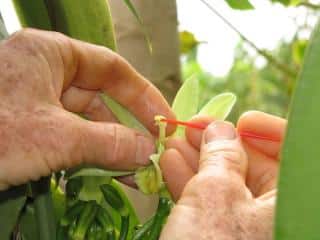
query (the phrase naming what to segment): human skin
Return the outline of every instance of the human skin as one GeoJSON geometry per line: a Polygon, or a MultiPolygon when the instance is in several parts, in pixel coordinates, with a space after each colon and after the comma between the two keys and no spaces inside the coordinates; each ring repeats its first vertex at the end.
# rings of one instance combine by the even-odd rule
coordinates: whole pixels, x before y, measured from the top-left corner
{"type": "Polygon", "coordinates": [[[279,163],[279,153],[284,135],[286,124],[286,120],[260,112],[251,111],[242,115],[238,122],[236,130],[231,123],[217,121],[210,124],[213,120],[206,117],[196,117],[193,121],[209,124],[207,128],[204,132],[192,129],[186,129],[187,140],[179,139],[169,139],[167,143],[167,149],[162,156],[160,163],[166,183],[173,197],[177,202],[170,215],[161,235],[161,240],[215,239],[220,240],[272,240],[273,217],[276,193],[276,186],[279,163]],[[266,136],[281,141],[275,142],[238,136],[240,131],[246,131],[257,135],[266,136]]]}
{"type": "MultiPolygon", "coordinates": [[[[158,132],[154,122],[154,116],[160,114],[170,118],[174,116],[165,100],[157,89],[139,74],[121,57],[109,49],[74,40],[58,33],[27,29],[18,32],[0,44],[0,169],[0,190],[4,190],[12,186],[22,184],[32,180],[37,180],[41,177],[62,169],[67,169],[83,163],[97,165],[104,168],[120,170],[131,170],[149,163],[149,155],[154,152],[154,138],[128,128],[116,123],[116,119],[111,112],[103,103],[99,95],[102,92],[106,93],[131,111],[154,135],[158,132]],[[83,114],[90,120],[85,120],[74,113],[83,114]]],[[[171,126],[168,132],[175,130],[171,126]]]]}

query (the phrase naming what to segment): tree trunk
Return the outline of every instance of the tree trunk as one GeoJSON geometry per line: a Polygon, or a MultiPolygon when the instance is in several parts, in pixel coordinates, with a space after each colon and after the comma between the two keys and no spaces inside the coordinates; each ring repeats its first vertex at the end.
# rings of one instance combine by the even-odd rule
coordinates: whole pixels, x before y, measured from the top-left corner
{"type": "Polygon", "coordinates": [[[177,10],[175,0],[132,0],[133,4],[137,10],[145,26],[141,27],[133,15],[122,0],[109,0],[114,23],[118,48],[118,52],[123,56],[143,75],[155,84],[162,92],[171,103],[180,84],[179,43],[177,25],[177,10]],[[151,54],[143,30],[144,27],[149,35],[153,50],[151,54]]]}

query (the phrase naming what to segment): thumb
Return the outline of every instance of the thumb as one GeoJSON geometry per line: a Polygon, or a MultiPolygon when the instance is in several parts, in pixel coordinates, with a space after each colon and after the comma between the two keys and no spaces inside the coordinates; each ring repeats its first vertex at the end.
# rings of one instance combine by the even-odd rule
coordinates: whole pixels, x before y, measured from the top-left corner
{"type": "Polygon", "coordinates": [[[208,126],[204,132],[200,152],[199,172],[197,178],[200,179],[200,184],[204,181],[207,183],[212,183],[216,186],[217,185],[216,191],[221,190],[221,185],[224,186],[223,191],[232,191],[232,189],[239,191],[239,189],[244,189],[245,185],[245,180],[248,162],[247,157],[241,143],[236,130],[232,124],[230,123],[219,121],[215,121],[208,126]]]}

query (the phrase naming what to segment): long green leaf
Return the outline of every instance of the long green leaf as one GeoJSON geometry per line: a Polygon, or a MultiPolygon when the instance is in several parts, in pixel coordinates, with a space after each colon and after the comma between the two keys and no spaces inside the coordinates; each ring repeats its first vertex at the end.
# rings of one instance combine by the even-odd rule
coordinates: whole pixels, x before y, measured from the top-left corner
{"type": "Polygon", "coordinates": [[[106,0],[66,0],[46,0],[49,11],[54,19],[51,21],[54,22],[54,28],[55,30],[66,34],[74,38],[107,47],[115,51],[116,46],[110,12],[108,4],[106,0]]]}
{"type": "Polygon", "coordinates": [[[39,232],[39,238],[42,240],[56,240],[56,222],[51,193],[50,188],[51,181],[51,177],[46,177],[36,182],[31,184],[33,193],[35,197],[34,202],[36,221],[38,226],[39,232]]]}
{"type": "Polygon", "coordinates": [[[10,190],[0,192],[0,240],[9,240],[11,234],[16,224],[21,210],[25,203],[26,199],[26,187],[24,184],[23,186],[11,188],[10,190]]]}
{"type": "Polygon", "coordinates": [[[319,159],[320,155],[320,148],[317,140],[320,139],[320,129],[319,127],[320,115],[319,105],[320,101],[320,66],[320,23],[317,24],[313,36],[306,54],[304,65],[298,81],[292,104],[292,108],[289,117],[287,133],[282,154],[280,177],[275,229],[275,240],[300,240],[304,239],[308,240],[319,239],[320,215],[320,163],[319,159]]]}
{"type": "Polygon", "coordinates": [[[120,123],[128,127],[136,129],[144,132],[148,132],[148,130],[134,117],[132,113],[131,113],[121,105],[106,95],[105,94],[101,94],[101,97],[104,102],[118,119],[120,123]]]}
{"type": "Polygon", "coordinates": [[[22,235],[22,240],[39,240],[38,232],[39,232],[38,226],[36,223],[36,219],[34,205],[32,204],[28,204],[25,209],[22,216],[21,217],[19,227],[21,236],[22,235]]]}
{"type": "Polygon", "coordinates": [[[110,184],[115,188],[116,188],[121,197],[125,203],[129,211],[130,220],[129,221],[129,230],[128,234],[127,239],[132,239],[135,228],[140,222],[137,216],[134,208],[127,197],[124,191],[122,190],[121,185],[119,182],[114,179],[113,179],[110,184]]]}
{"type": "Polygon", "coordinates": [[[52,30],[51,22],[48,13],[44,0],[34,0],[30,1],[20,0],[12,0],[18,16],[21,24],[24,27],[30,27],[37,28],[45,30],[52,30]]]}
{"type": "MultiPolygon", "coordinates": [[[[184,82],[184,83],[179,90],[173,102],[172,107],[173,111],[176,115],[176,119],[183,121],[187,121],[198,112],[199,98],[199,84],[198,79],[193,76],[192,76],[184,82]]],[[[176,136],[184,136],[184,128],[180,127],[178,127],[175,133],[176,136]]]]}
{"type": "Polygon", "coordinates": [[[231,111],[233,107],[236,102],[236,96],[232,93],[223,93],[214,97],[200,110],[199,115],[204,115],[213,117],[216,120],[225,120],[231,111]]]}
{"type": "Polygon", "coordinates": [[[3,20],[1,14],[0,15],[0,41],[7,37],[8,35],[8,33],[3,22],[3,20]]]}

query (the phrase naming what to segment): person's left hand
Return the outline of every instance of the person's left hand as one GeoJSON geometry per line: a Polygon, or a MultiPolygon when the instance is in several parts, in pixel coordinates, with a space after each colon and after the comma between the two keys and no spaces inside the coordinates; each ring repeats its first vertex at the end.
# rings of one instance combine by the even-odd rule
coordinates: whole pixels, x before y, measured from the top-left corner
{"type": "Polygon", "coordinates": [[[91,164],[110,169],[125,170],[131,170],[148,164],[150,154],[154,152],[154,139],[150,136],[115,123],[116,119],[100,98],[101,92],[105,92],[129,110],[153,133],[157,134],[157,128],[154,124],[154,116],[160,114],[171,118],[175,118],[169,106],[158,90],[137,72],[121,57],[107,48],[90,44],[69,38],[59,33],[29,29],[18,32],[0,44],[0,191],[8,188],[13,185],[17,185],[46,176],[55,171],[73,167],[82,163],[91,164]],[[84,114],[90,121],[85,120],[73,113],[84,114]]]}

